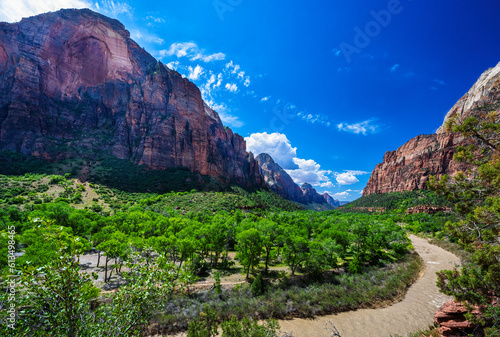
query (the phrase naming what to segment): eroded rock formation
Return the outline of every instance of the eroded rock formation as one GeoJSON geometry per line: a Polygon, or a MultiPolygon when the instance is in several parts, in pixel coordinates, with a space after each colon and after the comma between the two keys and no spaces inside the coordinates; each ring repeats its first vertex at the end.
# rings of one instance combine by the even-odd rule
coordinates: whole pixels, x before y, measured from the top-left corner
{"type": "Polygon", "coordinates": [[[86,9],[80,10],[67,9],[28,18],[14,24],[0,23],[0,150],[7,150],[52,161],[76,157],[94,157],[98,155],[109,155],[157,170],[185,167],[194,172],[215,177],[244,186],[263,186],[263,180],[252,154],[247,152],[244,138],[224,127],[217,113],[205,104],[196,85],[156,60],[130,38],[130,34],[121,23],[86,9]]]}

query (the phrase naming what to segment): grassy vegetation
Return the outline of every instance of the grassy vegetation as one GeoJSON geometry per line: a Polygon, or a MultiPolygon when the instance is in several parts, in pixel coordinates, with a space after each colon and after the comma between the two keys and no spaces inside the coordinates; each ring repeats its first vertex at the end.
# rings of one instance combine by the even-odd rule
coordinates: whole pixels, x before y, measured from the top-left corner
{"type": "Polygon", "coordinates": [[[223,291],[220,295],[213,290],[196,293],[189,297],[183,296],[174,296],[171,301],[164,306],[153,320],[154,324],[161,327],[163,331],[180,330],[186,329],[190,321],[197,318],[202,312],[213,311],[217,313],[217,319],[222,322],[234,316],[240,319],[247,317],[258,319],[274,318],[279,319],[296,317],[311,318],[318,315],[322,315],[363,308],[382,306],[401,298],[405,293],[407,289],[415,280],[423,267],[422,261],[418,255],[414,254],[406,257],[403,261],[380,268],[369,267],[359,274],[339,273],[325,273],[324,278],[320,281],[304,278],[297,284],[296,280],[287,279],[275,284],[268,284],[263,295],[254,296],[248,284],[223,291]]]}
{"type": "Polygon", "coordinates": [[[364,196],[344,206],[343,207],[343,211],[352,212],[352,208],[361,207],[382,207],[388,210],[404,209],[420,205],[428,205],[449,207],[453,205],[444,197],[434,192],[425,190],[419,190],[415,191],[410,191],[367,195],[369,196],[364,196]]]}
{"type": "Polygon", "coordinates": [[[88,208],[104,214],[112,214],[118,211],[124,210],[134,205],[140,205],[150,209],[171,209],[182,213],[193,212],[197,213],[202,212],[234,211],[238,209],[249,210],[282,210],[293,211],[302,209],[299,205],[284,199],[272,192],[266,190],[250,192],[238,187],[232,187],[224,192],[191,190],[187,192],[170,192],[165,194],[128,192],[95,183],[82,183],[76,179],[72,179],[68,173],[64,176],[59,175],[37,174],[28,173],[22,176],[12,176],[0,175],[0,206],[19,206],[23,209],[31,209],[34,205],[60,201],[65,202],[76,208],[88,208]]]}

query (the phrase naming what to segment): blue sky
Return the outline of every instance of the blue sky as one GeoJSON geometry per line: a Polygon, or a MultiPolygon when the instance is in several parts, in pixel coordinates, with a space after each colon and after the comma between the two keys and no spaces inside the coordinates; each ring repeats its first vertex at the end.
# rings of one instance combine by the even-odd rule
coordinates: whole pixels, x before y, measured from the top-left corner
{"type": "Polygon", "coordinates": [[[436,0],[432,1],[414,0],[323,0],[319,1],[207,0],[118,1],[104,0],[26,0],[12,1],[0,0],[0,20],[12,22],[26,16],[60,8],[87,7],[120,20],[131,33],[132,38],[158,59],[189,78],[201,88],[204,98],[221,116],[225,124],[247,139],[248,146],[256,155],[262,151],[269,152],[291,175],[297,183],[310,182],[320,192],[328,191],[333,196],[342,200],[353,200],[358,198],[376,164],[381,162],[385,152],[396,149],[414,136],[433,133],[441,124],[446,113],[473,84],[484,70],[500,62],[500,37],[497,26],[500,3],[496,0],[436,0]]]}

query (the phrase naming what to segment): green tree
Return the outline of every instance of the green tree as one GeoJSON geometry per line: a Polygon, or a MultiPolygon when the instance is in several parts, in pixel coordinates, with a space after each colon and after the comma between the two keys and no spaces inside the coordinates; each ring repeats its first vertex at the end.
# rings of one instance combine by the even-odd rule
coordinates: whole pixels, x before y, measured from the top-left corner
{"type": "Polygon", "coordinates": [[[5,336],[61,336],[75,337],[136,336],[139,332],[140,327],[147,323],[160,305],[172,292],[176,285],[176,279],[173,266],[158,260],[148,268],[141,264],[129,266],[131,271],[127,276],[129,283],[121,288],[113,295],[109,304],[102,303],[97,309],[93,309],[93,302],[99,294],[99,290],[92,284],[96,276],[82,272],[74,257],[76,253],[73,245],[69,245],[62,231],[41,231],[42,238],[55,242],[59,248],[56,258],[44,266],[37,268],[30,266],[24,268],[17,283],[16,301],[15,299],[17,318],[14,332],[6,326],[7,313],[1,306],[7,303],[4,292],[0,293],[0,335],[5,336]]]}
{"type": "Polygon", "coordinates": [[[258,265],[260,256],[262,252],[263,247],[262,242],[262,238],[259,231],[254,228],[250,228],[252,229],[245,230],[236,235],[237,243],[237,248],[238,252],[236,256],[244,267],[246,274],[246,278],[249,279],[249,274],[251,269],[258,265]]]}
{"type": "Polygon", "coordinates": [[[449,121],[446,126],[449,131],[457,132],[470,139],[474,140],[473,144],[467,147],[459,147],[454,157],[455,160],[469,163],[474,168],[467,172],[460,172],[452,178],[444,175],[439,181],[433,177],[428,184],[430,188],[444,195],[455,204],[455,211],[459,218],[459,222],[450,222],[445,226],[448,232],[459,239],[459,243],[467,250],[472,253],[472,263],[464,265],[461,269],[438,272],[439,280],[438,284],[442,292],[449,295],[453,295],[456,300],[479,306],[482,312],[482,316],[476,317],[470,314],[469,318],[484,327],[484,333],[488,336],[500,336],[500,307],[492,305],[500,296],[500,243],[499,239],[500,229],[500,126],[498,112],[485,112],[479,109],[475,116],[465,118],[457,117],[449,121]]]}
{"type": "Polygon", "coordinates": [[[285,261],[291,269],[291,275],[293,276],[300,265],[304,262],[308,260],[310,256],[309,241],[304,237],[293,234],[288,234],[285,240],[284,251],[285,257],[285,261]]]}
{"type": "Polygon", "coordinates": [[[263,219],[258,222],[257,227],[262,234],[263,241],[263,245],[265,252],[265,268],[264,273],[267,274],[268,272],[268,268],[270,260],[270,255],[273,248],[276,247],[280,238],[283,234],[283,228],[276,223],[272,221],[267,219],[263,219]]]}

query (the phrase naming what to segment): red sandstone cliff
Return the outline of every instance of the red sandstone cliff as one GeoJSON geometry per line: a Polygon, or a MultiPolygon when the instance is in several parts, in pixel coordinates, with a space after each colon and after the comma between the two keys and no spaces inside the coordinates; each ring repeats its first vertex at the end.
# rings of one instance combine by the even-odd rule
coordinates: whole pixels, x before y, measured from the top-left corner
{"type": "MultiPolygon", "coordinates": [[[[395,151],[390,151],[385,154],[382,162],[375,167],[363,192],[363,196],[378,193],[386,193],[422,189],[426,189],[426,183],[431,175],[440,176],[444,174],[452,175],[458,171],[466,169],[465,165],[454,161],[453,156],[458,146],[467,144],[463,137],[457,134],[447,133],[443,123],[436,134],[418,136],[410,140],[395,151]]],[[[454,117],[462,118],[493,110],[500,112],[500,62],[496,67],[488,69],[473,86],[452,108],[446,116],[445,122],[454,117]]]]}
{"type": "Polygon", "coordinates": [[[114,156],[156,170],[184,167],[194,172],[247,186],[264,186],[258,166],[251,153],[247,153],[243,138],[224,127],[218,115],[203,102],[199,89],[190,81],[158,62],[131,39],[129,33],[120,22],[85,9],[81,10],[62,10],[25,19],[16,24],[0,23],[0,150],[8,150],[52,161],[75,157],[94,156],[98,153],[114,156]]]}

